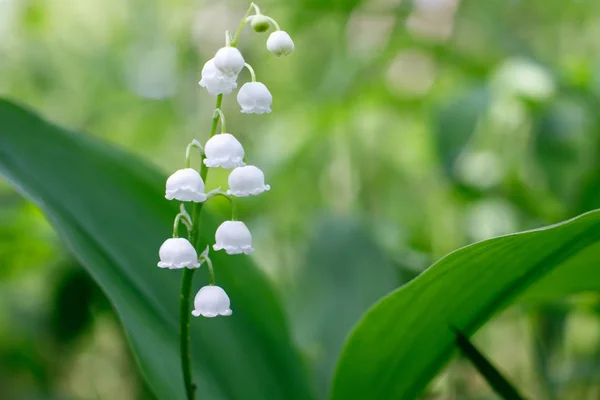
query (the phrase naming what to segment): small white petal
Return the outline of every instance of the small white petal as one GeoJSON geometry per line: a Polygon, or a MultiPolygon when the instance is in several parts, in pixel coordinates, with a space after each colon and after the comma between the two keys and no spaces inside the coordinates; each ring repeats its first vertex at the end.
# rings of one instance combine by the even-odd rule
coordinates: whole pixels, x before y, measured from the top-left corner
{"type": "Polygon", "coordinates": [[[266,43],[267,49],[274,54],[278,56],[286,55],[290,53],[294,50],[294,44],[289,34],[284,31],[276,31],[271,33],[266,43]]]}
{"type": "Polygon", "coordinates": [[[253,251],[252,244],[252,235],[244,223],[240,221],[224,221],[218,228],[215,235],[216,242],[213,246],[214,251],[225,250],[227,254],[233,255],[234,254],[249,254],[253,251]]]}
{"type": "Polygon", "coordinates": [[[238,75],[241,71],[245,65],[245,61],[242,55],[238,49],[234,47],[224,47],[219,49],[213,58],[215,67],[225,73],[238,75]]]}
{"type": "Polygon", "coordinates": [[[248,82],[243,85],[238,92],[237,97],[238,104],[240,105],[242,113],[252,113],[257,114],[270,113],[272,108],[270,108],[273,99],[271,94],[265,85],[260,82],[248,82]]]}
{"type": "Polygon", "coordinates": [[[228,316],[232,314],[232,310],[230,308],[230,299],[224,290],[218,286],[211,285],[202,287],[196,295],[194,301],[194,310],[192,311],[192,315],[197,316],[203,315],[202,316],[211,318],[219,315],[228,316]]]}
{"type": "Polygon", "coordinates": [[[165,197],[169,200],[189,201],[198,202],[202,202],[206,200],[207,196],[204,192],[204,183],[199,173],[195,170],[190,168],[186,168],[177,171],[168,178],[166,184],[166,193],[165,197]]]}
{"type": "Polygon", "coordinates": [[[227,94],[232,92],[237,86],[236,79],[237,81],[237,74],[229,74],[222,71],[217,68],[214,63],[214,58],[206,62],[202,70],[202,78],[199,84],[202,87],[206,88],[210,95],[227,94]]]}
{"type": "Polygon", "coordinates": [[[221,167],[227,169],[243,166],[246,164],[243,162],[244,154],[244,150],[240,142],[232,135],[228,133],[216,134],[206,142],[205,149],[206,157],[204,161],[204,164],[209,167],[221,167]]]}
{"type": "Polygon", "coordinates": [[[188,240],[184,238],[169,238],[160,247],[159,252],[160,262],[158,263],[158,267],[171,269],[188,268],[196,268],[200,267],[196,250],[188,240]]]}
{"type": "Polygon", "coordinates": [[[270,185],[266,185],[265,182],[264,173],[259,168],[250,165],[236,168],[229,174],[228,181],[230,189],[226,192],[237,197],[245,197],[251,195],[257,195],[265,191],[270,190],[270,185]]]}

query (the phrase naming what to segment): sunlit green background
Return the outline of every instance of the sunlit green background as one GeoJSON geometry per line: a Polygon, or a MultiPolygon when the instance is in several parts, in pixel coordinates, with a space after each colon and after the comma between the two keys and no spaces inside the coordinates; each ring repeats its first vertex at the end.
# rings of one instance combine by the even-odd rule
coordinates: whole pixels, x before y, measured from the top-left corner
{"type": "MultiPolygon", "coordinates": [[[[277,285],[287,309],[296,342],[322,396],[346,334],[370,304],[394,288],[411,279],[445,253],[475,241],[558,222],[600,206],[600,2],[593,0],[366,0],[265,0],[257,3],[294,38],[296,51],[278,60],[264,48],[267,35],[245,29],[238,47],[274,96],[272,115],[241,115],[233,94],[224,98],[228,130],[244,144],[248,161],[263,168],[272,190],[264,196],[240,201],[239,212],[254,234],[255,259],[277,285]]],[[[24,103],[57,124],[85,134],[100,137],[139,154],[168,173],[182,166],[185,147],[191,139],[206,140],[215,99],[198,86],[202,64],[224,43],[224,29],[234,30],[249,3],[235,0],[0,0],[0,95],[24,103]]],[[[102,291],[88,277],[39,212],[5,183],[0,181],[0,399],[152,399],[140,377],[118,321],[102,291]]],[[[516,306],[501,314],[476,335],[475,342],[526,395],[538,399],[600,399],[600,296],[590,294],[552,304],[516,306]]],[[[458,358],[439,376],[423,397],[430,399],[492,399],[496,397],[467,361],[458,358]]],[[[226,186],[226,172],[212,173],[208,187],[226,186]]]]}

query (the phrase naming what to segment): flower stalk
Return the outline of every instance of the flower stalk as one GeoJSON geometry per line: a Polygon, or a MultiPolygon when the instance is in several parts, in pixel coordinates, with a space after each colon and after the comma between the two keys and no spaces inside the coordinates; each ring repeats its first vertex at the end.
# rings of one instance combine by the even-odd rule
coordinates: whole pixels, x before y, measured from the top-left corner
{"type": "Polygon", "coordinates": [[[265,183],[264,174],[259,168],[245,164],[245,154],[243,146],[236,137],[227,132],[225,117],[222,107],[223,95],[231,93],[237,86],[237,78],[244,66],[249,69],[252,81],[244,84],[238,91],[237,98],[242,113],[261,114],[271,113],[272,95],[264,84],[256,81],[256,75],[251,66],[245,63],[243,55],[236,47],[241,31],[247,22],[252,21],[252,28],[257,32],[263,32],[269,29],[269,24],[275,27],[279,36],[267,39],[267,49],[277,55],[287,54],[293,50],[293,43],[287,34],[283,32],[272,18],[262,15],[258,7],[252,2],[233,36],[225,31],[225,47],[220,48],[204,65],[199,85],[216,97],[208,140],[204,146],[195,139],[186,147],[185,168],[176,171],[166,181],[165,199],[181,201],[180,211],[174,219],[172,237],[166,240],[159,249],[159,269],[183,269],[179,304],[180,318],[180,352],[182,373],[187,400],[194,400],[196,387],[193,381],[190,346],[190,315],[209,318],[232,315],[229,298],[224,289],[216,285],[214,266],[209,256],[210,244],[206,245],[204,251],[198,256],[202,248],[201,227],[201,212],[207,200],[218,195],[228,198],[231,206],[231,220],[223,222],[215,231],[215,243],[211,249],[229,254],[250,254],[253,250],[251,232],[243,221],[238,221],[235,197],[254,196],[269,190],[270,186],[265,183]],[[204,187],[208,176],[208,168],[231,169],[228,179],[229,189],[225,192],[218,189],[207,192],[204,187]],[[209,276],[209,285],[201,288],[194,298],[194,310],[190,313],[191,294],[194,271],[206,262],[209,276]],[[192,150],[198,150],[200,157],[198,168],[192,167],[192,150]],[[180,224],[184,224],[187,229],[187,238],[179,238],[180,224]],[[193,203],[190,217],[185,206],[189,202],[193,203]],[[220,134],[216,134],[220,122],[220,134]],[[256,15],[250,16],[253,9],[256,15]]]}

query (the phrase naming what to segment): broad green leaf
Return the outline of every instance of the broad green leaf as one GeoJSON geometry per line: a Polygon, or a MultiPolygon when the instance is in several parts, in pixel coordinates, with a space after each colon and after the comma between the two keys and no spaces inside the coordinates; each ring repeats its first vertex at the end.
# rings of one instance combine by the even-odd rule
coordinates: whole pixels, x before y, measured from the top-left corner
{"type": "MultiPolygon", "coordinates": [[[[146,379],[160,399],[173,400],[184,398],[178,346],[178,302],[181,271],[160,270],[156,265],[159,245],[170,235],[177,205],[164,200],[165,177],[131,155],[85,137],[63,131],[43,121],[29,112],[5,101],[0,101],[0,172],[24,194],[40,207],[80,261],[105,292],[119,315],[146,379]]],[[[213,254],[218,284],[226,289],[232,301],[233,317],[212,319],[196,318],[192,320],[192,358],[194,379],[199,399],[310,399],[300,360],[291,344],[286,320],[273,290],[265,278],[247,257],[213,254]]],[[[202,235],[206,244],[212,240],[217,223],[204,209],[202,235]]],[[[207,282],[207,272],[202,268],[195,275],[194,289],[198,289],[207,282]]]]}
{"type": "Polygon", "coordinates": [[[304,264],[286,294],[291,312],[294,333],[299,344],[308,355],[319,393],[327,394],[336,363],[348,332],[373,302],[398,286],[400,281],[399,272],[376,244],[365,226],[356,221],[341,218],[323,217],[317,224],[308,245],[304,264]]]}
{"type": "Polygon", "coordinates": [[[594,211],[560,224],[536,230],[500,237],[470,245],[447,255],[410,283],[390,294],[370,309],[351,333],[339,362],[333,384],[332,399],[337,400],[353,398],[386,399],[413,399],[421,393],[428,383],[445,364],[455,348],[453,327],[468,335],[472,334],[494,314],[508,305],[538,281],[540,286],[533,287],[538,295],[562,295],[583,290],[600,290],[600,269],[596,267],[600,253],[597,245],[600,241],[600,211],[594,211]]]}

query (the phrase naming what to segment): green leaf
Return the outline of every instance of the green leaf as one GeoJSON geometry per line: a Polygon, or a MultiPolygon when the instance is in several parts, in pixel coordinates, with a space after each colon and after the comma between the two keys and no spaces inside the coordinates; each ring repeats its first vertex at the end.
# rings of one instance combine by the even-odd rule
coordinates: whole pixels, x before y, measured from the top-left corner
{"type": "Polygon", "coordinates": [[[410,283],[390,294],[370,309],[355,328],[348,340],[338,364],[332,390],[332,400],[353,398],[386,399],[412,399],[418,396],[449,359],[456,347],[452,326],[470,336],[494,314],[508,305],[538,281],[540,286],[535,288],[538,295],[562,295],[582,290],[600,290],[600,271],[597,267],[600,238],[600,211],[594,211],[560,224],[532,231],[504,236],[470,245],[447,255],[410,283]],[[589,261],[595,256],[596,268],[590,268],[589,261]],[[570,279],[563,281],[556,279],[568,275],[570,279]]]}
{"type": "MultiPolygon", "coordinates": [[[[164,176],[131,155],[80,135],[71,134],[46,123],[29,112],[5,101],[0,101],[0,172],[24,194],[40,207],[80,261],[102,288],[118,312],[145,378],[161,400],[184,399],[178,344],[178,306],[181,272],[161,270],[156,266],[159,246],[170,235],[177,205],[164,200],[164,176]]],[[[232,302],[233,317],[212,319],[196,318],[192,320],[192,358],[194,379],[199,399],[311,399],[312,395],[307,388],[299,356],[292,346],[285,317],[272,288],[248,257],[213,254],[218,284],[228,292],[232,302]]],[[[212,242],[217,221],[204,210],[202,236],[205,243],[212,242]]],[[[208,281],[203,267],[195,276],[194,288],[198,289],[208,281]]]]}

